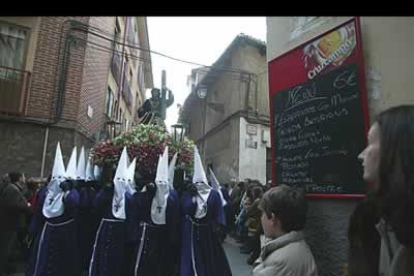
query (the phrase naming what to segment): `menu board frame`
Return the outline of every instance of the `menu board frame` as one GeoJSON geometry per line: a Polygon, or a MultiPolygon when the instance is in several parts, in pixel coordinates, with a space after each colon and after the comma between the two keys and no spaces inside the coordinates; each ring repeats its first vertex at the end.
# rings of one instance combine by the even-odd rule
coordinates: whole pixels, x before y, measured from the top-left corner
{"type": "MultiPolygon", "coordinates": [[[[276,136],[274,128],[275,124],[275,113],[273,99],[274,95],[296,85],[303,83],[304,77],[302,75],[302,81],[297,81],[298,77],[297,70],[299,68],[307,73],[306,77],[309,81],[341,67],[356,63],[358,71],[359,95],[359,100],[363,116],[365,147],[367,143],[367,135],[369,128],[369,116],[365,76],[364,58],[362,45],[360,21],[360,17],[355,17],[303,43],[270,61],[268,64],[269,80],[269,95],[270,115],[271,137],[272,143],[271,147],[272,161],[272,181],[275,185],[279,185],[276,179],[276,146],[274,142],[276,136]],[[304,70],[304,62],[297,57],[292,57],[290,60],[290,55],[298,55],[298,50],[305,52],[305,49],[309,49],[317,41],[331,33],[343,30],[345,26],[349,26],[352,23],[355,27],[355,35],[356,39],[352,45],[352,51],[346,52],[348,45],[344,45],[342,49],[338,49],[330,56],[323,61],[319,61],[313,68],[304,70]],[[352,63],[347,63],[347,59],[352,59],[352,63]],[[339,62],[335,63],[339,58],[343,58],[339,62]],[[283,77],[281,74],[281,68],[283,68],[283,77]]],[[[313,198],[363,198],[366,191],[357,194],[329,193],[308,193],[306,197],[313,198]]],[[[356,155],[355,162],[359,162],[356,155]]],[[[344,44],[349,41],[345,41],[344,44]]]]}

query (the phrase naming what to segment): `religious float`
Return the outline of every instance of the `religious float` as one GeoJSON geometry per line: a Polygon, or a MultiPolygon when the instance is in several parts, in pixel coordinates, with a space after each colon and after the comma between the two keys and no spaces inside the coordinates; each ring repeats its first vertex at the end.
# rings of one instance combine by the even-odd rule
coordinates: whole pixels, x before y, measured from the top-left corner
{"type": "Polygon", "coordinates": [[[130,132],[123,133],[112,140],[108,139],[100,143],[91,149],[91,157],[94,164],[102,167],[102,181],[108,181],[112,180],[113,175],[124,147],[126,145],[130,160],[136,159],[136,177],[139,182],[144,181],[154,181],[159,157],[162,154],[164,149],[168,145],[169,153],[169,163],[177,151],[179,152],[175,168],[183,170],[187,174],[191,174],[193,169],[193,152],[194,142],[185,137],[178,138],[168,132],[161,125],[150,125],[140,124],[132,128],[130,132]]]}

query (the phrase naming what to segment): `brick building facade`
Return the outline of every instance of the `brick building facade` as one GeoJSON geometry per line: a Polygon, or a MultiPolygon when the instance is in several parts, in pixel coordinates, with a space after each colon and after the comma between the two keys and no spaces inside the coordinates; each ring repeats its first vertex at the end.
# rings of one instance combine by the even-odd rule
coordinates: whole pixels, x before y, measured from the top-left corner
{"type": "MultiPolygon", "coordinates": [[[[127,22],[131,18],[112,17],[0,17],[0,36],[5,43],[0,43],[0,75],[0,140],[2,147],[0,158],[0,174],[18,170],[29,176],[40,176],[45,177],[51,172],[56,143],[60,141],[64,158],[66,162],[74,145],[88,149],[100,140],[112,135],[107,122],[119,120],[116,114],[126,114],[132,123],[134,116],[122,111],[123,106],[107,103],[116,99],[123,101],[122,91],[114,89],[114,96],[108,98],[108,86],[110,82],[115,43],[115,24],[119,21],[127,22]]],[[[128,79],[128,85],[135,88],[127,91],[134,94],[133,100],[142,102],[146,92],[137,88],[152,85],[151,70],[146,70],[146,84],[138,84],[138,74],[141,63],[137,61],[134,78],[128,79]]],[[[133,22],[143,22],[142,26],[136,26],[138,32],[147,32],[145,17],[133,22]]],[[[121,61],[127,65],[128,51],[124,51],[121,61]]],[[[148,34],[144,33],[143,37],[148,39],[148,34]]],[[[147,43],[141,47],[150,48],[147,43]]]]}

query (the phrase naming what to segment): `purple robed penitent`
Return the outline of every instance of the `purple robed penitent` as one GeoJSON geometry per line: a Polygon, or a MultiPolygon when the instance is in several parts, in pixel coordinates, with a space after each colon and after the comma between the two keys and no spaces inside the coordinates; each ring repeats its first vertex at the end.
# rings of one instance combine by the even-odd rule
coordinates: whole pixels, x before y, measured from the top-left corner
{"type": "Polygon", "coordinates": [[[79,192],[80,198],[80,205],[78,210],[77,221],[79,237],[80,259],[81,271],[87,271],[89,267],[89,263],[91,259],[93,246],[97,229],[99,225],[100,220],[93,205],[96,194],[96,190],[90,185],[81,188],[79,192]]]}
{"type": "Polygon", "coordinates": [[[228,261],[223,248],[215,231],[217,223],[225,224],[225,217],[219,193],[215,190],[211,190],[210,194],[207,200],[207,213],[203,218],[199,219],[195,218],[197,202],[193,196],[187,192],[183,193],[181,199],[182,227],[182,250],[181,259],[180,276],[228,276],[232,275],[228,261]]]}
{"type": "MultiPolygon", "coordinates": [[[[126,244],[128,240],[127,233],[127,220],[119,219],[114,217],[112,211],[112,205],[113,191],[109,191],[105,189],[101,189],[97,194],[94,203],[94,207],[99,210],[100,222],[95,236],[92,254],[90,262],[88,276],[108,276],[123,275],[127,265],[126,263],[125,252],[126,244]]],[[[126,195],[126,205],[127,219],[129,216],[128,212],[129,208],[129,197],[126,195]]]]}
{"type": "Polygon", "coordinates": [[[77,240],[77,228],[75,220],[77,208],[79,204],[79,194],[75,189],[71,190],[64,200],[65,209],[62,215],[52,218],[45,218],[42,213],[43,204],[45,204],[46,194],[46,186],[39,193],[38,206],[29,229],[29,230],[35,237],[33,246],[26,272],[26,276],[71,276],[78,275],[79,271],[79,263],[78,256],[79,250],[77,240]]]}
{"type": "Polygon", "coordinates": [[[133,211],[132,211],[135,228],[133,236],[134,238],[134,257],[132,271],[134,276],[163,276],[172,275],[178,266],[179,246],[179,241],[180,235],[179,231],[180,225],[179,220],[180,220],[178,196],[175,191],[171,191],[167,199],[166,216],[166,224],[162,225],[154,224],[151,218],[151,205],[152,199],[148,192],[139,192],[134,195],[133,202],[133,211]]]}

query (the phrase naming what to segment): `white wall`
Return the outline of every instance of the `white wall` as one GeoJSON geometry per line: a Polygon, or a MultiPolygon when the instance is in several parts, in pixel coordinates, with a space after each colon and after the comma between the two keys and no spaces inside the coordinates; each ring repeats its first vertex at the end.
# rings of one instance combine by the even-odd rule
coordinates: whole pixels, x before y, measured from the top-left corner
{"type": "Polygon", "coordinates": [[[255,179],[259,180],[262,184],[266,184],[266,147],[270,147],[270,138],[269,127],[257,124],[249,124],[245,118],[241,117],[240,120],[239,160],[239,180],[242,180],[246,178],[255,179]],[[250,130],[256,129],[255,134],[248,134],[247,131],[248,125],[250,130]],[[247,145],[249,145],[256,148],[252,148],[247,145]]]}

